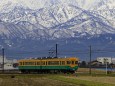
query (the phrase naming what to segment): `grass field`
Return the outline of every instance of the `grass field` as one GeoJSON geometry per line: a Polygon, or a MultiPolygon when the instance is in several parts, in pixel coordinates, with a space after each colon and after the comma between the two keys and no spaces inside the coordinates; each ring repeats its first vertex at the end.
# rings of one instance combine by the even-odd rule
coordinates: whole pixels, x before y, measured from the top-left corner
{"type": "Polygon", "coordinates": [[[21,78],[7,79],[9,78],[5,79],[0,79],[0,86],[76,86],[74,85],[73,84],[61,81],[54,80],[43,77],[41,78],[21,78]]]}
{"type": "MultiPolygon", "coordinates": [[[[65,82],[63,81],[50,78],[52,75],[39,75],[35,74],[37,75],[0,75],[0,86],[78,86],[80,85],[75,85],[72,83],[65,82]],[[15,76],[13,79],[12,76],[15,76]]],[[[55,75],[52,76],[55,77],[55,75]]]]}
{"type": "Polygon", "coordinates": [[[89,71],[89,69],[87,68],[79,68],[76,74],[0,74],[0,86],[115,86],[115,74],[114,72],[110,74],[106,75],[105,71],[103,71],[92,69],[92,73],[90,76],[89,71]]]}
{"type": "Polygon", "coordinates": [[[101,75],[103,76],[98,75],[100,76],[96,75],[97,76],[83,75],[79,74],[76,76],[77,75],[65,74],[66,75],[62,74],[61,75],[59,74],[20,74],[22,75],[18,74],[12,74],[14,75],[9,74],[5,75],[7,74],[1,74],[0,77],[0,86],[115,86],[115,77],[107,76],[101,75]],[[15,77],[12,77],[13,76],[15,77]]]}

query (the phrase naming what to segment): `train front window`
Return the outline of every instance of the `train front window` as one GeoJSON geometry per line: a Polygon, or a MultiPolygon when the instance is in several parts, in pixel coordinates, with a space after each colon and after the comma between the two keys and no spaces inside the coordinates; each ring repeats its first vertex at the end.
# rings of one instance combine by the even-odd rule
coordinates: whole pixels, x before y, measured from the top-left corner
{"type": "Polygon", "coordinates": [[[75,61],[75,64],[78,64],[78,61],[75,61]]]}
{"type": "Polygon", "coordinates": [[[74,61],[72,61],[71,64],[74,64],[74,61]]]}

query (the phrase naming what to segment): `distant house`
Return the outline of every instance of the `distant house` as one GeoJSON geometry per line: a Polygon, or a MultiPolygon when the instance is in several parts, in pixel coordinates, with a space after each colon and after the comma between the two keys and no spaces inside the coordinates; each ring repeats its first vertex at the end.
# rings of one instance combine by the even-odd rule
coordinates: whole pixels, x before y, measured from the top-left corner
{"type": "Polygon", "coordinates": [[[115,64],[115,58],[112,58],[112,63],[115,64]]]}
{"type": "Polygon", "coordinates": [[[101,64],[106,64],[106,62],[109,64],[113,63],[114,65],[115,63],[115,58],[109,57],[99,57],[98,56],[97,61],[103,63],[101,64]]]}
{"type": "Polygon", "coordinates": [[[106,62],[110,64],[111,62],[112,64],[112,58],[110,57],[99,57],[98,56],[97,61],[103,63],[101,64],[106,64],[106,62]]]}
{"type": "MultiPolygon", "coordinates": [[[[18,64],[16,59],[11,59],[13,60],[9,59],[6,59],[8,58],[4,57],[4,68],[6,70],[18,69],[17,68],[17,64],[18,64]]],[[[0,70],[2,70],[3,68],[3,57],[1,55],[0,57],[0,70]]]]}

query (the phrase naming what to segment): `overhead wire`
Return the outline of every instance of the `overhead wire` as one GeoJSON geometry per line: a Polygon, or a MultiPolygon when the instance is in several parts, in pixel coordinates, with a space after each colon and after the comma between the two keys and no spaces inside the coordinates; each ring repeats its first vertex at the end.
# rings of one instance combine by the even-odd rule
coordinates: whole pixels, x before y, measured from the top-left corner
{"type": "MultiPolygon", "coordinates": [[[[50,50],[46,49],[42,50],[19,50],[13,51],[12,49],[12,51],[8,49],[5,49],[5,55],[6,53],[8,57],[18,57],[22,56],[22,57],[26,55],[36,56],[36,57],[40,55],[40,56],[44,56],[42,55],[47,56],[49,55],[47,55],[50,51],[55,52],[54,47],[55,49],[54,45],[53,48],[52,46],[50,50]]],[[[83,49],[79,50],[81,49],[77,50],[63,50],[65,49],[61,50],[59,48],[58,53],[58,55],[66,55],[79,54],[89,54],[89,49],[83,49]]],[[[110,48],[108,49],[100,48],[102,49],[92,49],[92,53],[98,54],[99,53],[115,53],[115,50],[110,48]]],[[[0,50],[0,55],[2,55],[2,50],[0,50]]]]}

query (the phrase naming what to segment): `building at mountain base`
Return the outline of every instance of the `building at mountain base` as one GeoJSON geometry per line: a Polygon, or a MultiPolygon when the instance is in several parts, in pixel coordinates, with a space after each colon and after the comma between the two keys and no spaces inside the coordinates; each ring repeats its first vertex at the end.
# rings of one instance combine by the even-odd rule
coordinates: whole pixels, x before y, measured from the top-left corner
{"type": "Polygon", "coordinates": [[[3,70],[3,64],[4,66],[4,70],[13,70],[18,69],[18,64],[16,59],[6,59],[8,58],[4,57],[4,64],[3,63],[3,57],[1,55],[0,58],[0,70],[3,70]]]}

